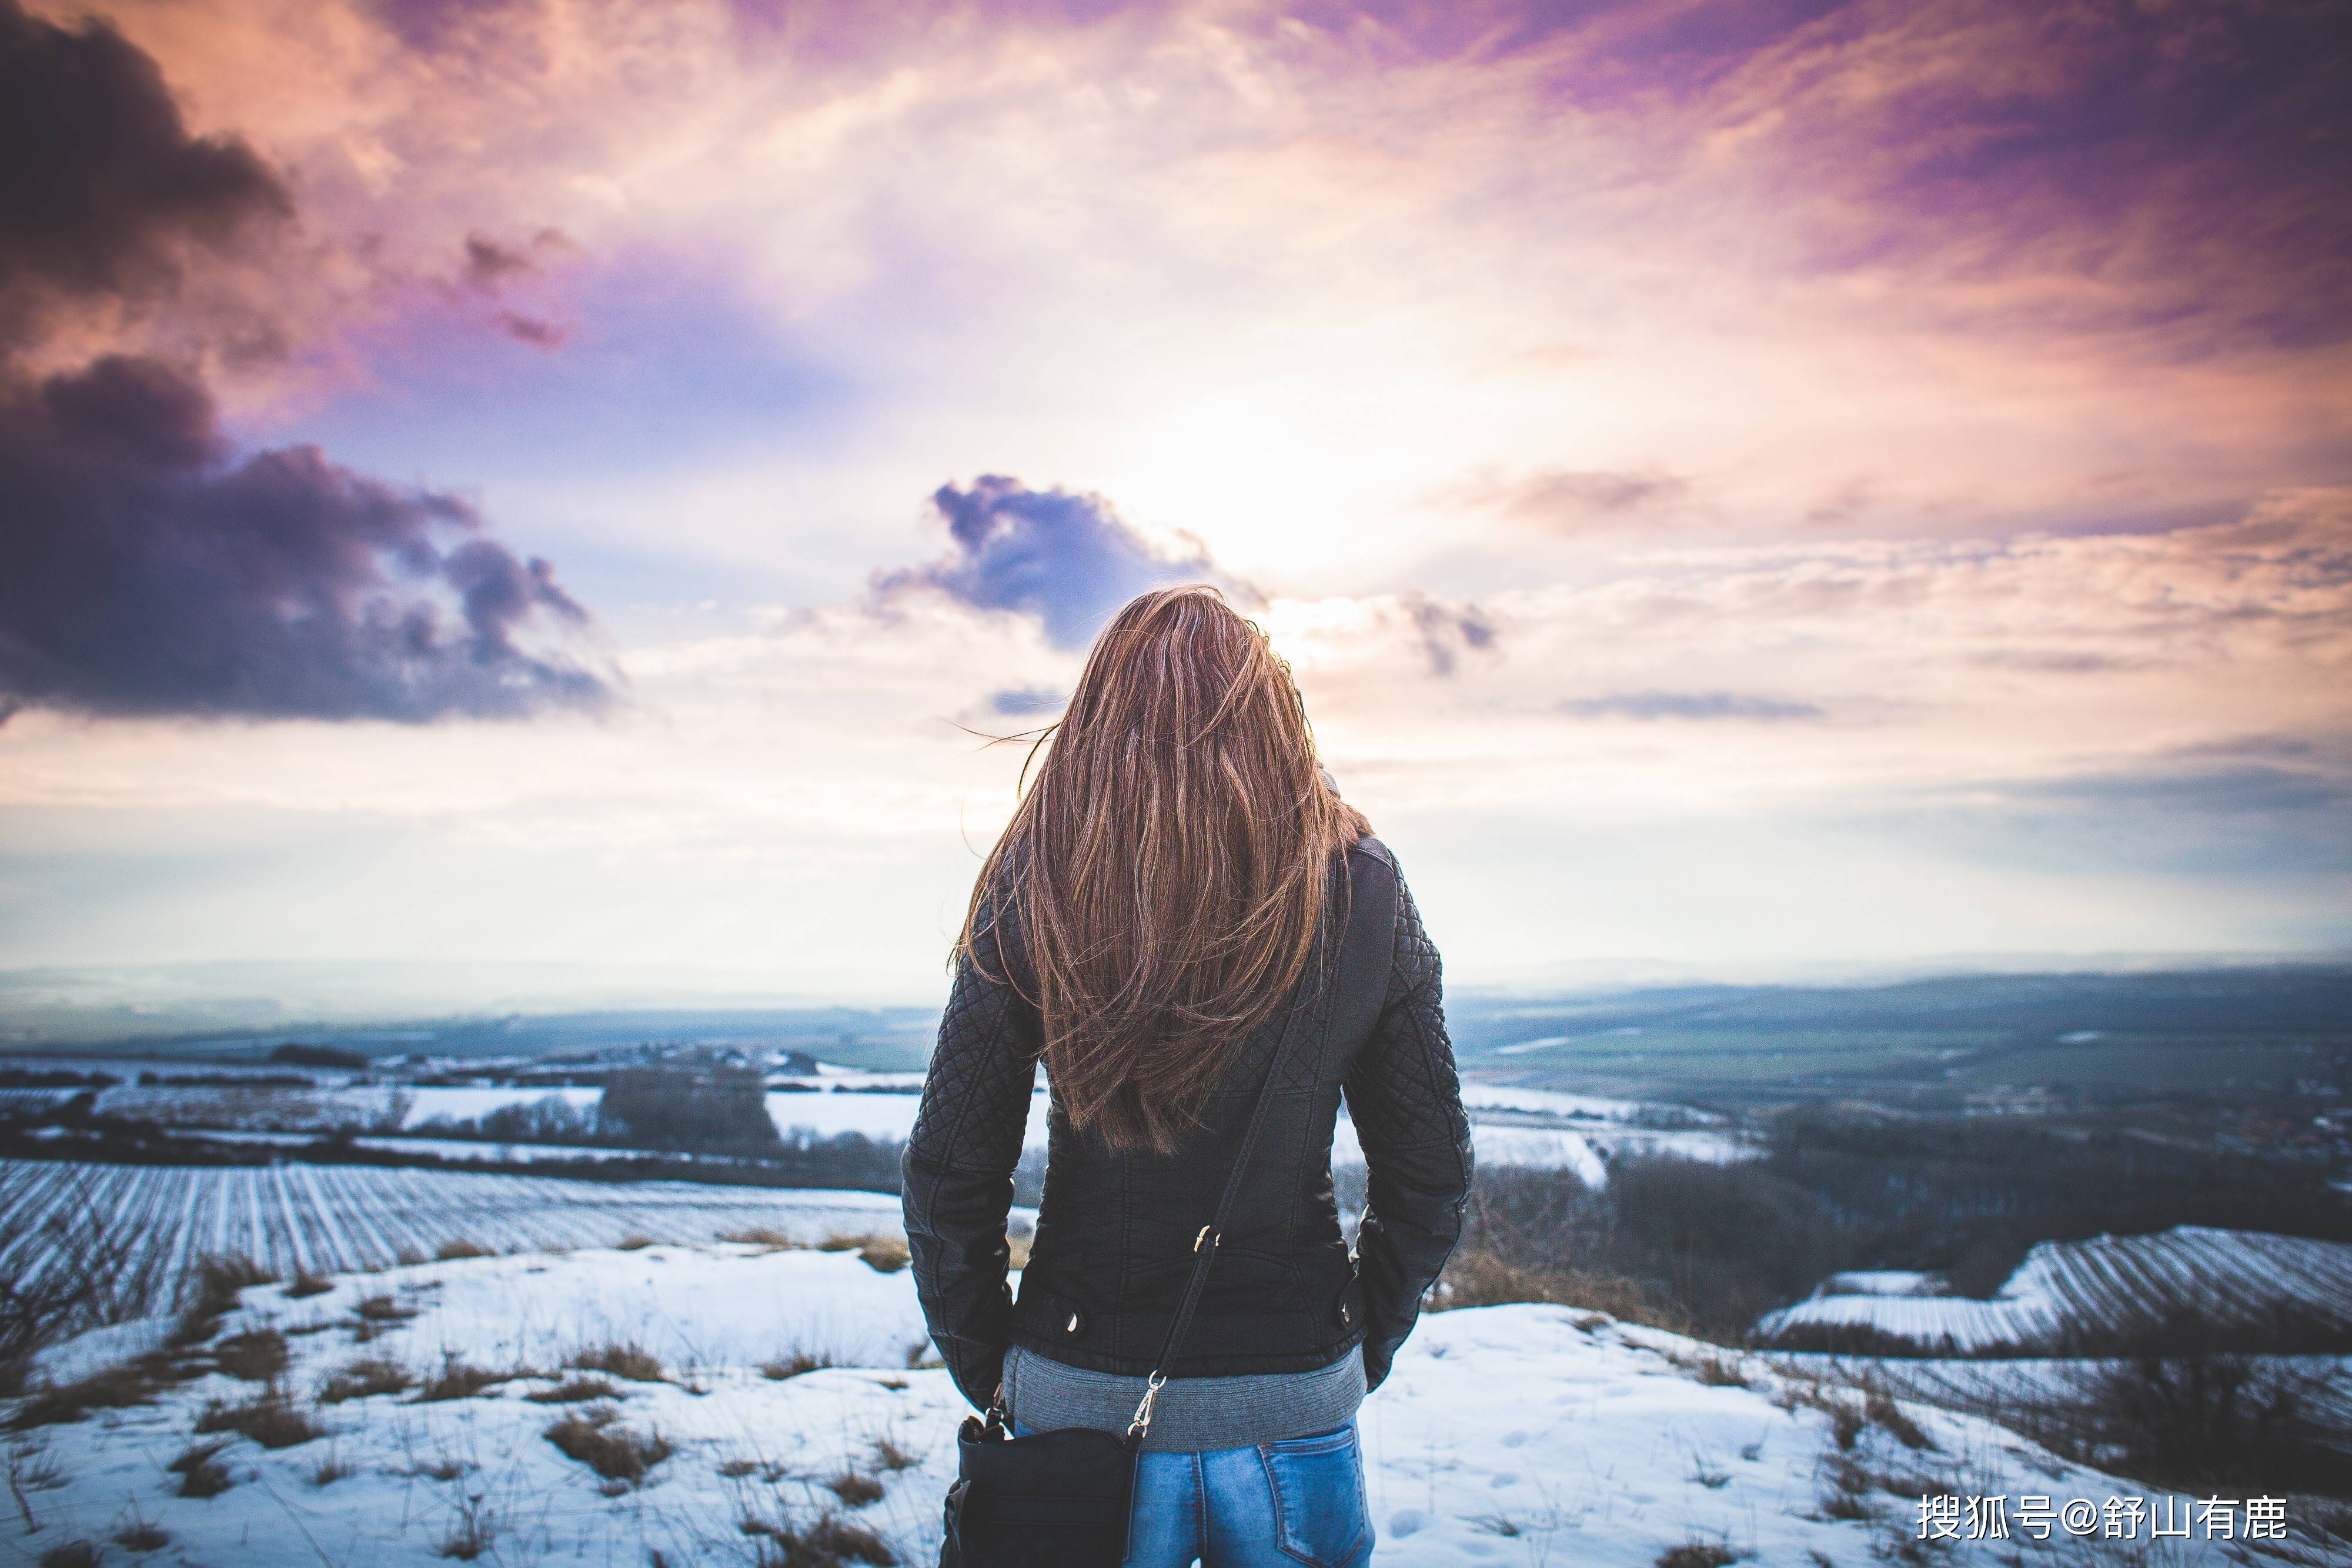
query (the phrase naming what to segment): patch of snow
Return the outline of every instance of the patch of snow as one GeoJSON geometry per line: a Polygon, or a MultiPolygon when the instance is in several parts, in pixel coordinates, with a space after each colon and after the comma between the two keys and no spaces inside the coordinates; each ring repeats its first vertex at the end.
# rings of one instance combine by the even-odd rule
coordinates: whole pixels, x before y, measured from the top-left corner
{"type": "Polygon", "coordinates": [[[1542,1037],[1499,1047],[1496,1050],[1497,1055],[1514,1055],[1526,1054],[1566,1043],[1581,1037],[1562,1034],[1542,1037]]]}
{"type": "Polygon", "coordinates": [[[1816,1296],[1846,1295],[1893,1297],[1924,1297],[1940,1294],[1941,1278],[1934,1273],[1906,1270],[1850,1270],[1831,1276],[1815,1292],[1816,1296]]]}
{"type": "Polygon", "coordinates": [[[928,1346],[927,1331],[907,1279],[876,1270],[853,1251],[777,1249],[732,1245],[704,1248],[660,1246],[452,1260],[341,1279],[334,1291],[294,1300],[272,1286],[249,1289],[236,1327],[273,1327],[299,1337],[350,1320],[361,1298],[386,1293],[421,1312],[399,1336],[401,1349],[432,1363],[454,1354],[479,1365],[556,1367],[581,1347],[617,1343],[642,1347],[675,1374],[707,1368],[750,1367],[798,1352],[840,1365],[903,1369],[928,1346]]]}
{"type": "MultiPolygon", "coordinates": [[[[31,1556],[74,1538],[103,1541],[135,1515],[170,1533],[173,1560],[261,1568],[312,1568],[318,1561],[428,1568],[470,1522],[491,1540],[484,1561],[748,1563],[745,1520],[805,1525],[829,1511],[872,1529],[906,1564],[934,1561],[961,1403],[943,1372],[905,1366],[920,1322],[908,1274],[879,1274],[848,1254],[667,1248],[471,1260],[338,1281],[332,1293],[299,1301],[268,1286],[248,1289],[225,1332],[278,1325],[291,1334],[288,1386],[306,1393],[355,1356],[383,1356],[427,1373],[451,1353],[479,1367],[547,1371],[575,1348],[608,1340],[633,1341],[662,1356],[670,1382],[616,1382],[615,1421],[674,1445],[636,1488],[608,1487],[542,1436],[568,1407],[528,1401],[553,1381],[519,1377],[473,1397],[429,1403],[385,1394],[314,1408],[328,1435],[278,1450],[232,1437],[220,1457],[234,1485],[211,1500],[181,1498],[167,1469],[207,1401],[249,1398],[257,1388],[215,1374],[162,1392],[157,1404],[25,1434],[18,1443],[58,1484],[26,1493],[35,1528],[17,1541],[31,1556]],[[384,1293],[415,1313],[361,1345],[347,1326],[359,1299],[384,1293]],[[857,1363],[772,1381],[757,1364],[800,1348],[857,1363]],[[869,1475],[880,1496],[853,1508],[826,1486],[851,1470],[869,1475]],[[346,1473],[320,1485],[317,1469],[328,1458],[346,1473]]],[[[1917,1486],[1947,1484],[1970,1495],[2139,1496],[2149,1489],[2064,1463],[1996,1425],[1922,1406],[1910,1412],[1936,1447],[1915,1453],[1872,1424],[1841,1449],[1825,1412],[1793,1398],[1762,1357],[1736,1357],[1750,1387],[1703,1383],[1691,1369],[1712,1347],[1561,1308],[1527,1304],[1428,1314],[1360,1416],[1381,1568],[1571,1562],[1598,1568],[1648,1568],[1674,1546],[1713,1542],[1765,1564],[1866,1562],[1913,1533],[1917,1486]],[[1826,1517],[1820,1501],[1839,1465],[1866,1475],[1876,1522],[1826,1517]]],[[[2080,1559],[2063,1534],[2054,1543],[1955,1542],[1938,1558],[1958,1567],[2080,1559]]],[[[2177,1542],[2168,1563],[2223,1563],[2223,1542],[2177,1542]]]]}
{"type": "MultiPolygon", "coordinates": [[[[827,1092],[771,1092],[765,1099],[770,1117],[782,1133],[803,1128],[822,1138],[852,1132],[876,1140],[904,1140],[910,1134],[919,1104],[919,1094],[827,1092]]],[[[1047,1094],[1041,1087],[1031,1095],[1028,1122],[1030,1142],[1042,1145],[1045,1136],[1047,1094]]]]}
{"type": "Polygon", "coordinates": [[[1638,1102],[1467,1080],[1460,1085],[1464,1103],[1472,1110],[1490,1109],[1545,1113],[1562,1117],[1574,1116],[1623,1121],[1640,1114],[1651,1107],[1638,1102]]]}
{"type": "Polygon", "coordinates": [[[602,1089],[593,1086],[526,1087],[430,1085],[402,1088],[402,1092],[413,1098],[400,1124],[404,1131],[436,1120],[459,1121],[475,1120],[502,1108],[532,1104],[550,1098],[559,1100],[576,1112],[593,1113],[601,1102],[602,1089]]]}

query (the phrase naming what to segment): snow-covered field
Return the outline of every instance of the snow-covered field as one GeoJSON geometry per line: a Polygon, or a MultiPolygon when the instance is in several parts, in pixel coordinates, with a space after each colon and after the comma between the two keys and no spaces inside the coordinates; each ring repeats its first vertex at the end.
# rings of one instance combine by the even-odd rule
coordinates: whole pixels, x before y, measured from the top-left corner
{"type": "MultiPolygon", "coordinates": [[[[257,1285],[208,1343],[275,1328],[291,1357],[278,1384],[320,1433],[271,1448],[233,1431],[201,1437],[198,1420],[263,1392],[216,1369],[152,1391],[152,1402],[12,1432],[5,1446],[26,1515],[5,1549],[28,1563],[74,1539],[100,1542],[145,1528],[149,1562],[265,1568],[435,1563],[461,1549],[495,1563],[745,1564],[782,1559],[777,1531],[809,1538],[826,1521],[871,1532],[877,1562],[930,1561],[962,1406],[943,1372],[908,1367],[920,1329],[908,1275],[878,1272],[852,1255],[718,1246],[468,1260],[354,1277],[306,1300],[257,1285]],[[328,1377],[365,1359],[386,1384],[443,1372],[452,1357],[500,1378],[465,1396],[422,1402],[414,1387],[317,1403],[328,1377]],[[639,1478],[604,1479],[545,1436],[569,1412],[605,1433],[661,1440],[639,1478]],[[550,1402],[568,1361],[618,1342],[653,1355],[584,1403],[550,1402]],[[186,1497],[172,1465],[196,1441],[222,1443],[206,1473],[218,1495],[186,1497]],[[793,1354],[843,1364],[772,1378],[793,1354]]],[[[1428,1316],[1361,1416],[1381,1568],[1495,1564],[1650,1568],[1673,1547],[1712,1542],[1766,1564],[1864,1564],[1916,1533],[1920,1493],[2067,1499],[2146,1496],[2147,1489],[2066,1464],[1989,1422],[1917,1406],[1915,1448],[1886,1420],[1858,1420],[1844,1448],[1828,1409],[1852,1396],[1666,1334],[1560,1308],[1529,1304],[1428,1316]]],[[[2055,1541],[1948,1542],[1937,1557],[1951,1564],[2144,1561],[2057,1533],[2055,1541]]],[[[46,1356],[45,1374],[79,1375],[128,1342],[114,1330],[46,1356]]],[[[2168,1542],[2165,1563],[2224,1563],[2222,1542],[2168,1542]]]]}
{"type": "MultiPolygon", "coordinates": [[[[1481,1169],[1512,1166],[1572,1171],[1580,1182],[1596,1189],[1606,1186],[1608,1169],[1598,1153],[1581,1134],[1566,1128],[1497,1126],[1473,1121],[1472,1131],[1476,1163],[1481,1169]]],[[[1335,1124],[1331,1163],[1336,1166],[1363,1166],[1365,1158],[1351,1121],[1343,1114],[1335,1124]]]]}
{"type": "MultiPolygon", "coordinates": [[[[436,1123],[471,1122],[499,1109],[556,1100],[576,1111],[593,1114],[603,1095],[597,1087],[424,1086],[383,1084],[321,1088],[191,1086],[126,1086],[100,1091],[95,1107],[100,1113],[153,1121],[165,1125],[257,1132],[314,1133],[342,1129],[383,1134],[415,1131],[436,1123]]],[[[877,1139],[903,1139],[911,1128],[919,1097],[900,1085],[905,1075],[841,1074],[824,1089],[773,1092],[766,1096],[767,1108],[781,1132],[804,1128],[823,1137],[851,1131],[877,1139]]],[[[1035,1125],[1043,1132],[1043,1092],[1036,1095],[1035,1125]]],[[[55,1097],[58,1091],[21,1092],[55,1097]]]]}
{"type": "Polygon", "coordinates": [[[2171,1304],[2193,1307],[2214,1320],[2258,1322],[2283,1306],[2352,1322],[2352,1245],[2254,1232],[2180,1226],[2157,1234],[2037,1244],[1993,1299],[1983,1300],[1925,1293],[1937,1284],[1932,1276],[1883,1273],[1832,1277],[1814,1296],[1761,1318],[1756,1331],[1767,1342],[1793,1329],[1859,1326],[1900,1337],[1927,1351],[1954,1355],[2002,1348],[2054,1346],[2071,1333],[2116,1328],[2171,1304]]]}
{"type": "MultiPolygon", "coordinates": [[[[339,1130],[370,1135],[415,1133],[438,1122],[471,1122],[500,1108],[557,1099],[577,1112],[593,1113],[602,1092],[593,1087],[414,1086],[381,1084],[319,1087],[125,1086],[100,1091],[95,1106],[100,1113],[147,1120],[173,1127],[290,1135],[339,1130]]],[[[1475,1082],[1464,1085],[1479,1157],[1486,1165],[1572,1169],[1591,1186],[1605,1183],[1604,1153],[1663,1153],[1717,1162],[1743,1158],[1750,1152],[1732,1132],[1694,1111],[1475,1082]],[[1677,1125],[1651,1124],[1662,1111],[1677,1125]]],[[[919,1101],[920,1074],[857,1072],[837,1069],[806,1081],[821,1087],[772,1092],[765,1098],[770,1118],[786,1135],[804,1132],[821,1138],[851,1132],[876,1140],[903,1140],[910,1134],[919,1101]]],[[[1031,1097],[1028,1145],[1045,1143],[1048,1097],[1042,1085],[1031,1097]]],[[[1351,1124],[1343,1116],[1335,1141],[1335,1161],[1344,1165],[1363,1163],[1351,1124]]],[[[444,1152],[448,1158],[492,1157],[460,1145],[444,1152]]],[[[47,1101],[64,1096],[54,1091],[27,1091],[47,1101]]]]}
{"type": "Polygon", "coordinates": [[[1690,1107],[1614,1099],[1469,1080],[1462,1083],[1463,1097],[1473,1122],[1481,1159],[1489,1164],[1573,1168],[1591,1186],[1605,1185],[1604,1160],[1624,1155],[1656,1155],[1722,1164],[1755,1157],[1760,1151],[1722,1115],[1690,1107]]]}
{"type": "Polygon", "coordinates": [[[404,1110],[428,1091],[385,1086],[299,1088],[279,1085],[231,1086],[224,1084],[129,1084],[99,1091],[93,1106],[97,1113],[163,1124],[268,1130],[392,1130],[399,1125],[404,1110]]]}
{"type": "MultiPolygon", "coordinates": [[[[803,1127],[824,1137],[851,1131],[873,1139],[903,1140],[910,1134],[920,1101],[919,1092],[883,1092],[837,1087],[824,1092],[780,1092],[769,1093],[766,1103],[771,1119],[785,1134],[803,1127]]],[[[1041,1087],[1032,1094],[1028,1123],[1030,1141],[1042,1145],[1045,1137],[1047,1096],[1041,1087]]]]}
{"type": "MultiPolygon", "coordinates": [[[[839,1089],[825,1092],[776,1092],[767,1096],[769,1113],[780,1129],[807,1128],[822,1135],[854,1131],[877,1139],[905,1139],[911,1131],[919,1096],[912,1093],[883,1093],[839,1089]]],[[[1472,1132],[1481,1163],[1574,1169],[1592,1186],[1605,1182],[1605,1171],[1583,1129],[1544,1118],[1521,1116],[1509,1123],[1490,1123],[1474,1109],[1472,1132]]],[[[1335,1131],[1333,1155],[1335,1164],[1361,1166],[1363,1157],[1351,1124],[1343,1113],[1335,1131]]],[[[1043,1147],[1046,1139],[1048,1097],[1042,1086],[1032,1094],[1025,1140],[1030,1147],[1043,1147]]],[[[1610,1128],[1634,1138],[1680,1135],[1619,1128],[1612,1123],[1610,1128]]],[[[1694,1135],[1720,1142],[1723,1134],[1701,1133],[1694,1135]]]]}
{"type": "MultiPolygon", "coordinates": [[[[597,1145],[530,1143],[516,1144],[404,1134],[361,1134],[349,1137],[350,1147],[392,1155],[418,1155],[457,1163],[516,1164],[622,1161],[645,1158],[689,1163],[700,1159],[729,1165],[735,1163],[724,1156],[693,1155],[669,1152],[597,1145]]],[[[296,1153],[316,1143],[317,1134],[203,1128],[175,1130],[178,1136],[204,1141],[278,1148],[296,1153]]]]}
{"type": "Polygon", "coordinates": [[[381,1268],[462,1242],[496,1251],[609,1246],[635,1236],[692,1242],[759,1228],[814,1242],[831,1234],[901,1234],[900,1202],[892,1195],[660,1182],[611,1183],[407,1168],[305,1164],[202,1167],[90,1165],[59,1161],[0,1161],[0,1271],[14,1267],[21,1249],[37,1249],[27,1278],[44,1265],[46,1216],[95,1209],[135,1240],[131,1267],[155,1291],[174,1291],[193,1260],[208,1254],[246,1256],[280,1275],[381,1268]]]}

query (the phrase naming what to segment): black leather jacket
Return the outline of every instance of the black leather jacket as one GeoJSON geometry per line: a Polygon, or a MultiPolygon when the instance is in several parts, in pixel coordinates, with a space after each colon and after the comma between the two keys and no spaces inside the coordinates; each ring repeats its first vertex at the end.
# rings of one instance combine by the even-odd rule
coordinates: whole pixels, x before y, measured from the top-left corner
{"type": "Polygon", "coordinates": [[[1008,1291],[1005,1225],[1041,1043],[1041,1021],[1009,919],[979,942],[982,965],[1021,984],[992,983],[968,957],[960,965],[902,1168],[905,1220],[919,1294],[931,1333],[961,1392],[978,1407],[991,1400],[1008,1345],[1016,1343],[1068,1364],[1132,1375],[1148,1373],[1185,1283],[1196,1233],[1212,1218],[1261,1081],[1269,1083],[1266,1119],[1187,1343],[1169,1370],[1175,1376],[1304,1371],[1328,1364],[1361,1342],[1368,1382],[1380,1384],[1458,1238],[1472,1171],[1472,1145],[1442,1009],[1440,963],[1388,848],[1368,836],[1343,857],[1346,881],[1298,988],[1240,1050],[1193,1132],[1174,1155],[1114,1151],[1072,1128],[1056,1097],[1049,1113],[1049,1164],[1035,1235],[1017,1304],[1008,1291]],[[1370,1192],[1353,1257],[1342,1235],[1328,1167],[1332,1133],[1343,1092],[1366,1157],[1370,1192]]]}

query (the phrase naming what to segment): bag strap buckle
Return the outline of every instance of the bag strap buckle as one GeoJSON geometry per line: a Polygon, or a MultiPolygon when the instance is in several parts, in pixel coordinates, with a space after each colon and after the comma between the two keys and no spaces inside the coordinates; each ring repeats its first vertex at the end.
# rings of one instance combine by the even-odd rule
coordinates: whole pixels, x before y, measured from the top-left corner
{"type": "Polygon", "coordinates": [[[1139,1443],[1147,1433],[1151,1420],[1157,1395],[1167,1381],[1164,1372],[1155,1369],[1149,1376],[1144,1393],[1126,1434],[1126,1439],[1130,1446],[1139,1443]]]}

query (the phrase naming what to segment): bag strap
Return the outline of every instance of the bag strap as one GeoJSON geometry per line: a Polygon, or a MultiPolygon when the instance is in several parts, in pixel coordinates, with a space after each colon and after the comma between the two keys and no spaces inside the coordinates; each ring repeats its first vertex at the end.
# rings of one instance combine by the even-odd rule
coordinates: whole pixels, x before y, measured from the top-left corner
{"type": "MultiPolygon", "coordinates": [[[[1131,1448],[1139,1444],[1149,1429],[1157,1394],[1167,1381],[1167,1369],[1183,1343],[1206,1285],[1221,1238],[1229,1220],[1271,1100],[1271,1082],[1284,1051],[1290,1042],[1289,1020],[1297,1015],[1295,1008],[1286,1016],[1285,1028],[1269,1056],[1248,1123],[1213,1218],[1195,1237],[1195,1260],[1177,1311],[1170,1323],[1124,1441],[1131,1448]]],[[[1393,956],[1394,909],[1383,927],[1382,951],[1389,956],[1375,972],[1384,979],[1393,956]]],[[[1353,919],[1339,926],[1343,951],[1340,967],[1344,974],[1345,935],[1353,919]]]]}
{"type": "Polygon", "coordinates": [[[1167,1380],[1166,1368],[1175,1356],[1188,1333],[1213,1266],[1216,1249],[1232,1212],[1252,1152],[1261,1132],[1271,1098],[1271,1081],[1284,1047],[1288,1043],[1289,1031],[1286,1027],[1269,1056],[1265,1077],[1260,1082],[1252,1113],[1213,1219],[1197,1233],[1193,1249],[1195,1259],[1176,1312],[1172,1317],[1124,1441],[1131,1448],[1140,1443],[1150,1423],[1156,1396],[1167,1380]]]}
{"type": "MultiPolygon", "coordinates": [[[[1290,1033],[1286,1024],[1271,1054],[1244,1136],[1211,1223],[1202,1227],[1194,1243],[1195,1260],[1176,1314],[1172,1318],[1147,1382],[1147,1387],[1124,1439],[1130,1449],[1139,1443],[1149,1427],[1157,1393],[1167,1380],[1165,1369],[1183,1342],[1207,1281],[1218,1241],[1230,1217],[1250,1155],[1263,1127],[1274,1071],[1290,1033]]],[[[992,1402],[987,1413],[988,1430],[994,1433],[1005,1424],[1001,1401],[992,1402]]]]}

